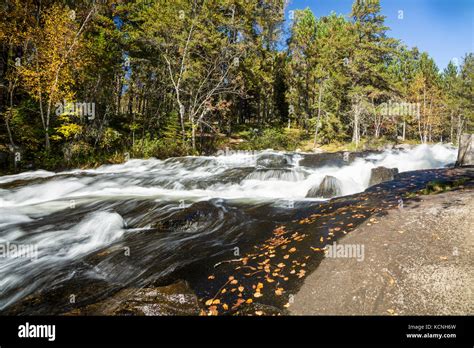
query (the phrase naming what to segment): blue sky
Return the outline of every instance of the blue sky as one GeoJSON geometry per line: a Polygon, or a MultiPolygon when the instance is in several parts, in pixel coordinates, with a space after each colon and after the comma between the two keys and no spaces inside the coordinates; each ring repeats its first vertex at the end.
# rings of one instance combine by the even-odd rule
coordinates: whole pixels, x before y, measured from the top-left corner
{"type": "MultiPolygon", "coordinates": [[[[428,52],[434,59],[440,69],[444,69],[451,60],[460,62],[463,56],[469,52],[474,52],[474,0],[381,0],[382,12],[386,17],[386,25],[391,28],[387,35],[401,40],[410,47],[416,46],[422,51],[428,52]],[[402,19],[398,18],[400,14],[404,15],[402,19]]],[[[350,13],[353,0],[289,0],[289,5],[287,11],[309,7],[317,17],[328,15],[333,11],[337,13],[346,15],[350,13]]]]}

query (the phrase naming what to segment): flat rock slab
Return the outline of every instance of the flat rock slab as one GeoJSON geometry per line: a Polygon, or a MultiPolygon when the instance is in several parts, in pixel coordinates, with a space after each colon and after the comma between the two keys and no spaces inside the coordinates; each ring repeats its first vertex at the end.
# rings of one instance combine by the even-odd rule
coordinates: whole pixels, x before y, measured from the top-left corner
{"type": "Polygon", "coordinates": [[[200,312],[200,307],[197,299],[186,283],[181,281],[177,283],[166,286],[154,288],[127,288],[122,290],[103,301],[65,313],[65,315],[129,315],[152,316],[175,315],[198,315],[200,312]]]}
{"type": "Polygon", "coordinates": [[[474,236],[473,232],[474,220],[474,190],[461,190],[434,195],[421,196],[419,202],[412,202],[411,206],[390,211],[388,215],[365,223],[339,241],[340,246],[345,244],[364,246],[364,260],[345,257],[325,258],[314,272],[308,276],[289,309],[293,315],[472,315],[474,311],[474,236]]]}

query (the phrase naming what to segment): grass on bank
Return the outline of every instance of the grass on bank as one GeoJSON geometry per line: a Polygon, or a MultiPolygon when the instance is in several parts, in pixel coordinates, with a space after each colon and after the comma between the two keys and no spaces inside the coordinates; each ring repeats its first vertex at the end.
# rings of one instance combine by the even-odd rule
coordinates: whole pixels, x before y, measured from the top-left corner
{"type": "Polygon", "coordinates": [[[446,192],[451,191],[458,188],[463,188],[465,183],[469,180],[464,177],[453,181],[443,181],[437,180],[431,181],[427,183],[426,187],[418,191],[406,193],[405,196],[407,198],[412,198],[416,197],[420,195],[429,195],[442,193],[446,192]]]}

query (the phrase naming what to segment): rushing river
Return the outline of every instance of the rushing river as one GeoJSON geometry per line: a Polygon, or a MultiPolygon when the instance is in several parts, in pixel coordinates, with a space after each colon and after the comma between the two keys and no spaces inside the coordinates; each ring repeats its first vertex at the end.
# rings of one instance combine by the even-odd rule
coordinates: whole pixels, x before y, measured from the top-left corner
{"type": "Polygon", "coordinates": [[[423,169],[440,168],[455,162],[457,149],[444,145],[421,145],[408,150],[396,150],[347,156],[342,154],[320,155],[266,151],[255,153],[241,153],[211,157],[186,157],[163,160],[152,159],[146,160],[133,159],[123,164],[103,166],[93,170],[76,170],[56,173],[44,171],[36,171],[0,177],[0,241],[4,252],[10,246],[31,246],[33,251],[25,257],[0,257],[0,312],[38,292],[51,294],[48,301],[31,303],[29,309],[19,313],[59,314],[67,310],[64,298],[77,297],[77,301],[92,302],[124,287],[144,287],[150,284],[163,284],[183,277],[183,272],[197,264],[227,258],[236,245],[243,249],[262,239],[259,231],[270,230],[280,223],[293,220],[296,212],[308,212],[317,204],[321,202],[321,198],[306,198],[308,191],[329,175],[339,179],[342,196],[364,191],[368,186],[371,169],[380,166],[397,169],[401,172],[423,169]]]}

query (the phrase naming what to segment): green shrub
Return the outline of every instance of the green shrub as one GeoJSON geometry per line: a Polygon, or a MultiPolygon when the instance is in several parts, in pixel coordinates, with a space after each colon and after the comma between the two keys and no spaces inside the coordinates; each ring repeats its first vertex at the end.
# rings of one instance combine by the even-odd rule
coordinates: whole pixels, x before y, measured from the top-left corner
{"type": "MultiPolygon", "coordinates": [[[[252,134],[252,131],[247,131],[245,139],[249,141],[241,144],[237,147],[241,150],[261,150],[270,148],[277,150],[289,150],[291,151],[296,149],[301,141],[302,137],[301,131],[297,129],[275,128],[271,128],[264,130],[262,134],[252,134]]],[[[242,132],[238,135],[243,136],[242,132]]]]}
{"type": "Polygon", "coordinates": [[[161,139],[154,139],[147,137],[137,140],[132,148],[132,156],[134,157],[147,158],[154,157],[162,159],[170,157],[175,157],[184,156],[188,153],[188,149],[185,145],[184,147],[181,142],[174,139],[165,138],[161,139]]]}

